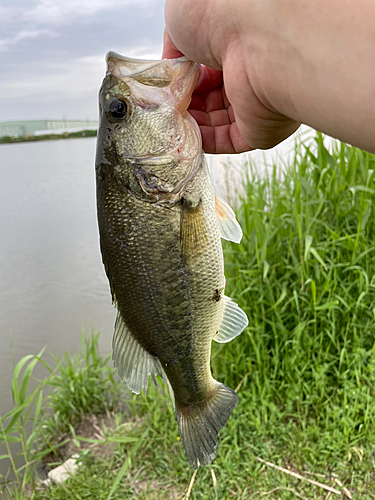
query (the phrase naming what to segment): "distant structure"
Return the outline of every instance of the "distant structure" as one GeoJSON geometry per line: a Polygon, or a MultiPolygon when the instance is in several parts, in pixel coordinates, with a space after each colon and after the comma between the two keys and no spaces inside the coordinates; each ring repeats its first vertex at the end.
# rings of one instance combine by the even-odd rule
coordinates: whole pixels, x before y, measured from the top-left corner
{"type": "Polygon", "coordinates": [[[12,121],[0,122],[0,137],[8,136],[15,137],[21,137],[31,135],[58,134],[62,134],[65,132],[74,132],[82,130],[94,130],[98,128],[98,121],[84,120],[28,120],[26,121],[12,121]]]}

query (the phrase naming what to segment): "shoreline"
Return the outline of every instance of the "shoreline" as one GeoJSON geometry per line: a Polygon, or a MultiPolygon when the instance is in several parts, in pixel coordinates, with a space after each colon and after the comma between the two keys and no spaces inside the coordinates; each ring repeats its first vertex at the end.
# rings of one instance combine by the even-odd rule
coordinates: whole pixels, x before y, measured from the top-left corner
{"type": "Polygon", "coordinates": [[[55,140],[66,139],[80,138],[95,137],[97,136],[97,130],[84,130],[76,132],[66,132],[62,134],[55,134],[33,135],[21,137],[12,137],[8,136],[0,137],[0,145],[5,144],[13,144],[27,142],[34,142],[55,140]]]}

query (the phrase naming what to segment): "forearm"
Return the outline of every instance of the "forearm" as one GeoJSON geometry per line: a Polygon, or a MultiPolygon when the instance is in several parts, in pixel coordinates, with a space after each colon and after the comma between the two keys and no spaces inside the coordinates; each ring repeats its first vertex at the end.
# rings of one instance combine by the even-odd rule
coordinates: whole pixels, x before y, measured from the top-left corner
{"type": "Polygon", "coordinates": [[[307,124],[321,131],[375,153],[375,28],[373,24],[375,17],[375,3],[368,0],[343,1],[337,0],[263,0],[259,2],[246,2],[242,0],[235,0],[236,13],[232,19],[237,18],[235,30],[239,38],[231,44],[221,47],[222,65],[230,64],[229,59],[241,44],[248,78],[257,97],[266,106],[299,122],[307,124]]]}

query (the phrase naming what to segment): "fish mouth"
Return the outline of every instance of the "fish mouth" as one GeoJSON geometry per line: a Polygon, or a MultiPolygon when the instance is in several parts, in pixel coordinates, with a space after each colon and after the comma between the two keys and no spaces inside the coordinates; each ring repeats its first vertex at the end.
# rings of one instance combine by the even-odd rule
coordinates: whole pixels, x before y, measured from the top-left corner
{"type": "Polygon", "coordinates": [[[172,59],[155,60],[137,59],[126,57],[112,51],[106,54],[107,71],[107,75],[113,75],[126,83],[134,92],[142,94],[143,100],[147,93],[145,88],[149,87],[153,94],[149,101],[157,101],[162,102],[172,97],[175,101],[177,110],[183,115],[187,110],[199,75],[200,65],[183,57],[172,59]]]}

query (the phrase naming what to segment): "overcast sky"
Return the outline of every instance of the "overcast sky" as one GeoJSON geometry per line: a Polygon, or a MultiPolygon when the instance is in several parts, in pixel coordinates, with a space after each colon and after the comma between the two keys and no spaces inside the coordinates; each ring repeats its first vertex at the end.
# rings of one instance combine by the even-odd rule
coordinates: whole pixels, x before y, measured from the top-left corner
{"type": "Polygon", "coordinates": [[[97,96],[105,71],[105,55],[110,49],[131,57],[160,59],[164,23],[163,16],[164,0],[0,0],[0,121],[54,118],[79,119],[98,119],[97,96]]]}

